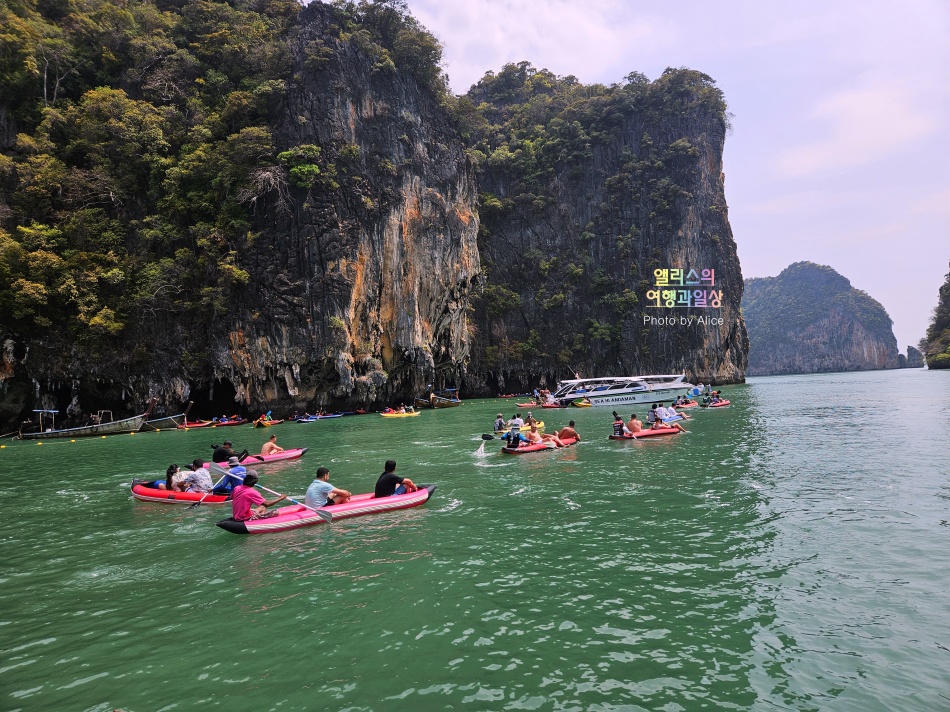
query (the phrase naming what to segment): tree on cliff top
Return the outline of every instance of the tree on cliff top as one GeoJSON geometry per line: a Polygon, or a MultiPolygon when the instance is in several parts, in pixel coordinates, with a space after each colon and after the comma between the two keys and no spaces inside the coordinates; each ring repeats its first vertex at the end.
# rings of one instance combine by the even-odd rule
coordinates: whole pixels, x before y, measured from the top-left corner
{"type": "Polygon", "coordinates": [[[922,344],[928,367],[935,369],[943,369],[950,368],[950,272],[948,272],[944,283],[939,290],[937,305],[934,310],[925,340],[922,344]]]}

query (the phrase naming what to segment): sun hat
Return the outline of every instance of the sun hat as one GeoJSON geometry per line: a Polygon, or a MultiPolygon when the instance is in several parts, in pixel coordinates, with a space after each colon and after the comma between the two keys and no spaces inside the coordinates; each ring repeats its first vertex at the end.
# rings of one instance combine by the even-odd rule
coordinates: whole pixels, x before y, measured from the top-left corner
{"type": "Polygon", "coordinates": [[[240,461],[237,456],[233,456],[228,459],[227,464],[230,466],[236,466],[240,465],[240,461]]]}

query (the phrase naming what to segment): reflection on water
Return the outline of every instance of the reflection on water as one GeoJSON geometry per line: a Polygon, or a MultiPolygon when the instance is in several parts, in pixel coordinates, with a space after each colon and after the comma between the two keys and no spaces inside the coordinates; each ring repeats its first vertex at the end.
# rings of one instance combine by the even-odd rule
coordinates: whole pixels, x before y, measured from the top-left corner
{"type": "MultiPolygon", "coordinates": [[[[13,444],[0,452],[0,468],[32,475],[0,478],[3,492],[18,512],[1,525],[6,565],[0,575],[0,623],[6,654],[0,664],[2,709],[184,709],[212,703],[246,709],[548,709],[944,709],[945,705],[947,529],[950,383],[944,374],[908,371],[762,379],[727,390],[731,408],[694,412],[688,434],[645,442],[609,442],[610,415],[593,408],[570,413],[585,441],[563,450],[516,456],[499,454],[500,442],[480,440],[499,407],[492,399],[396,422],[369,416],[322,421],[304,429],[280,425],[282,445],[312,447],[304,459],[262,471],[268,488],[302,493],[319,465],[332,466],[334,485],[367,492],[389,457],[412,479],[440,484],[425,507],[270,535],[238,537],[214,527],[227,507],[188,508],[134,502],[127,492],[132,477],[160,476],[169,461],[186,461],[209,446],[200,430],[44,446],[13,444]]],[[[252,450],[267,438],[248,428],[231,438],[252,450]]],[[[554,412],[548,430],[565,424],[554,412]]]]}

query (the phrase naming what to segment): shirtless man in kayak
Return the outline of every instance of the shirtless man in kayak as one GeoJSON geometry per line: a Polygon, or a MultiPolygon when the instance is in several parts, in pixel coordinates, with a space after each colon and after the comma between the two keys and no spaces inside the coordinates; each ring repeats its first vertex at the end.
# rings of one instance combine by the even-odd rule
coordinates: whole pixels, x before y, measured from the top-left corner
{"type": "Polygon", "coordinates": [[[630,433],[635,434],[643,429],[641,420],[639,421],[635,413],[631,415],[630,420],[626,424],[626,428],[630,433]]]}
{"type": "Polygon", "coordinates": [[[554,443],[556,447],[563,447],[564,444],[558,436],[549,434],[542,434],[537,430],[537,425],[532,424],[529,431],[526,436],[528,441],[530,444],[550,442],[554,443]]]}
{"type": "Polygon", "coordinates": [[[575,421],[571,420],[568,426],[564,427],[556,436],[562,440],[572,438],[579,442],[582,440],[579,434],[575,429],[575,421]]]}
{"type": "Polygon", "coordinates": [[[276,453],[280,453],[284,452],[284,449],[276,444],[276,434],[272,434],[262,448],[261,455],[264,456],[276,453]]]}

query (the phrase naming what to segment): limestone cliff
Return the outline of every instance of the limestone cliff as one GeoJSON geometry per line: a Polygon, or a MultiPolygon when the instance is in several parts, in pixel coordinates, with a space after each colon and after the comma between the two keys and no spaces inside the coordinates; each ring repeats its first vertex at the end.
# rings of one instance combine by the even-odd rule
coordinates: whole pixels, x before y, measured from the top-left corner
{"type": "Polygon", "coordinates": [[[746,332],[739,309],[743,284],[725,201],[722,153],[727,127],[725,102],[709,76],[690,70],[668,70],[654,82],[633,73],[622,86],[583,86],[573,77],[558,77],[523,63],[487,75],[467,96],[484,121],[474,129],[480,181],[482,230],[479,243],[488,284],[476,307],[477,343],[472,368],[489,387],[515,390],[571,376],[576,371],[586,376],[686,372],[690,377],[712,384],[743,381],[746,364],[746,332]],[[689,271],[713,270],[713,278],[690,288],[682,283],[689,271]],[[682,269],[682,279],[659,287],[656,271],[682,269]],[[716,291],[720,298],[700,305],[693,301],[695,291],[716,291]],[[654,293],[673,289],[676,298],[658,302],[654,293]]]}
{"type": "Polygon", "coordinates": [[[319,166],[335,166],[336,177],[303,189],[287,183],[263,193],[256,202],[257,223],[263,232],[245,258],[254,288],[233,306],[227,332],[212,351],[213,377],[235,383],[239,402],[257,405],[290,400],[300,408],[334,398],[366,403],[421,391],[427,382],[458,379],[469,350],[466,316],[469,290],[480,269],[477,248],[476,186],[473,169],[444,109],[410,75],[393,70],[381,71],[355,43],[340,41],[338,20],[328,7],[314,3],[302,12],[301,29],[292,48],[294,60],[287,109],[274,133],[280,147],[319,146],[319,166]],[[313,62],[313,46],[320,46],[319,61],[313,62]]]}
{"type": "Polygon", "coordinates": [[[693,70],[668,70],[654,82],[632,73],[621,86],[589,86],[520,64],[488,75],[465,97],[449,96],[440,70],[440,44],[396,2],[299,4],[291,0],[218,2],[132,3],[122,7],[122,32],[113,33],[114,3],[104,0],[0,6],[8,52],[0,85],[0,420],[11,427],[33,408],[56,408],[75,420],[104,407],[121,416],[141,411],[150,395],[160,398],[155,414],[179,412],[188,399],[196,402],[191,416],[378,405],[417,394],[427,383],[462,386],[467,396],[524,388],[573,374],[680,372],[712,384],[743,380],[748,343],[739,306],[743,285],[725,204],[722,150],[727,128],[726,101],[709,77],[693,70]],[[31,57],[40,34],[63,44],[45,70],[61,80],[50,86],[15,57],[31,57]]]}
{"type": "Polygon", "coordinates": [[[43,138],[23,145],[78,183],[110,180],[116,200],[84,197],[110,232],[106,267],[89,277],[94,244],[87,225],[79,236],[76,200],[44,195],[45,216],[18,203],[38,180],[28,172],[41,160],[11,145],[0,193],[0,272],[16,289],[1,285],[0,417],[9,424],[35,407],[67,408],[71,417],[109,406],[119,415],[139,411],[150,394],[160,398],[158,412],[179,412],[186,399],[196,403],[192,416],[313,409],[322,405],[370,406],[412,396],[428,384],[460,380],[469,352],[468,295],[479,272],[475,172],[446,107],[432,38],[396,8],[369,5],[377,26],[367,24],[359,9],[277,2],[255,6],[187,2],[167,8],[162,21],[175,30],[153,47],[130,45],[126,66],[115,77],[117,89],[75,90],[73,107],[54,136],[41,124],[25,127],[43,138]],[[134,140],[140,140],[143,121],[150,121],[153,161],[139,170],[134,140]],[[64,279],[62,264],[85,279],[60,301],[57,290],[64,279]],[[46,282],[28,265],[46,259],[61,269],[46,282]],[[113,136],[98,134],[103,112],[116,105],[113,136]],[[65,147],[78,131],[88,132],[79,151],[65,147]],[[122,135],[128,116],[140,123],[122,135]],[[32,219],[48,223],[26,230],[32,219]],[[41,228],[54,238],[34,238],[41,228]]]}
{"type": "Polygon", "coordinates": [[[889,316],[880,304],[864,292],[853,288],[848,280],[829,267],[800,261],[788,267],[776,277],[746,279],[742,307],[749,335],[749,375],[767,375],[899,368],[898,351],[889,316]]]}
{"type": "Polygon", "coordinates": [[[934,310],[926,336],[922,343],[924,354],[928,368],[933,369],[945,369],[950,368],[950,272],[948,272],[944,283],[939,289],[937,305],[934,310]]]}
{"type": "Polygon", "coordinates": [[[907,345],[907,355],[899,355],[900,368],[921,368],[925,366],[925,362],[922,352],[913,346],[907,345]]]}

